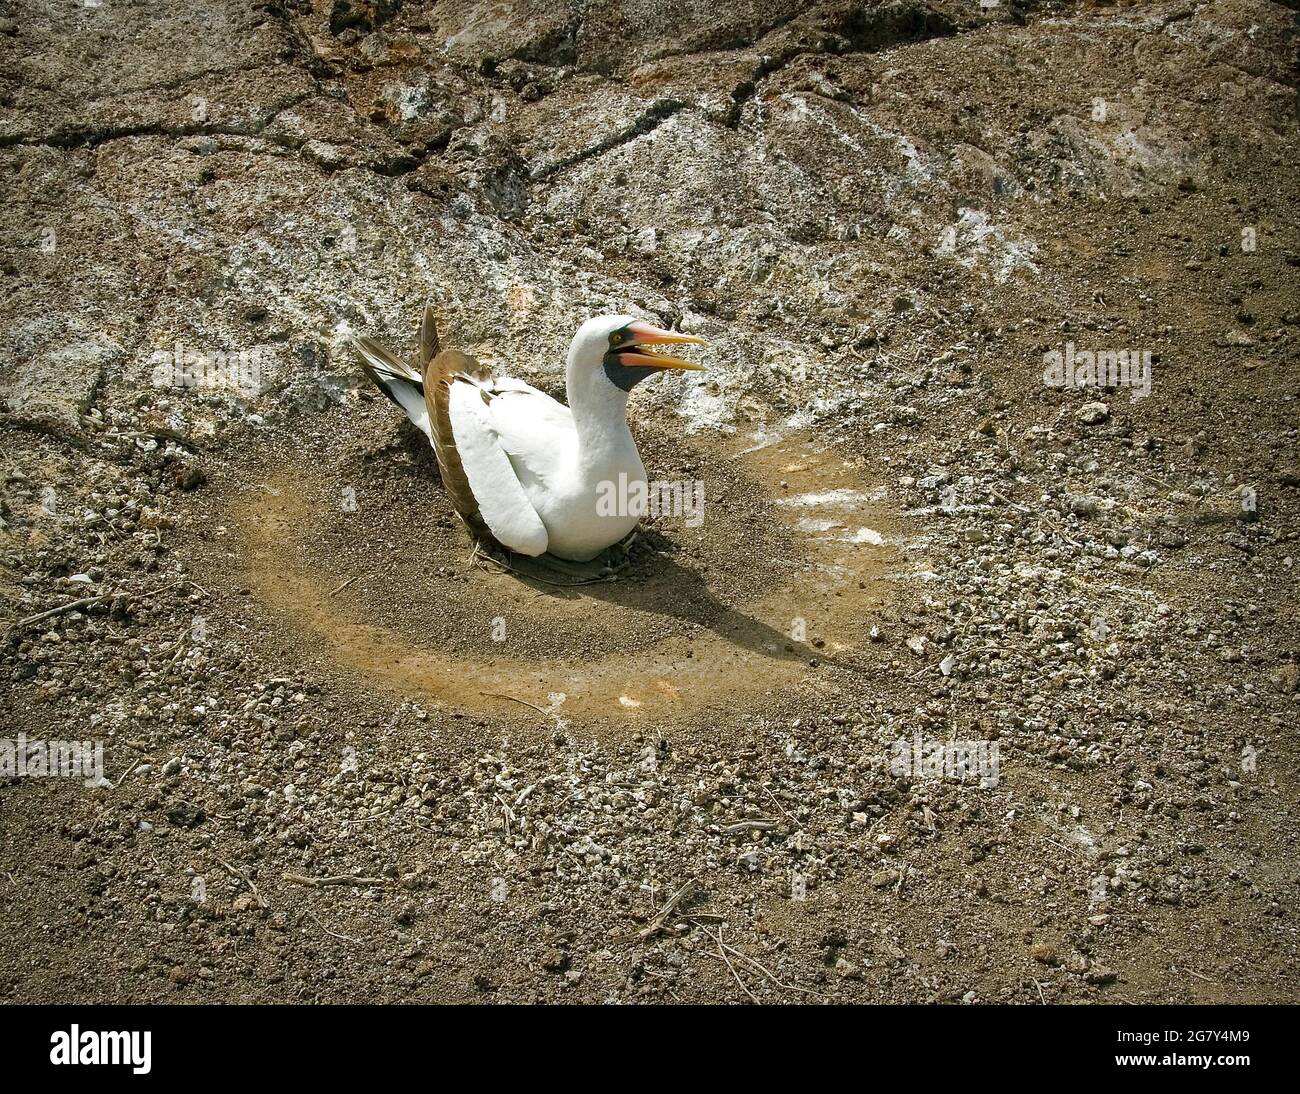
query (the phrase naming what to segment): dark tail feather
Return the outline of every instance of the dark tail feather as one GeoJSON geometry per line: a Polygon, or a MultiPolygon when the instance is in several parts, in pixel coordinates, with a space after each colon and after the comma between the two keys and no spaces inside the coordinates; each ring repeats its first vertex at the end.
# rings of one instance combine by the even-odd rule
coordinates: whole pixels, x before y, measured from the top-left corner
{"type": "Polygon", "coordinates": [[[419,361],[422,375],[426,372],[434,357],[438,354],[440,346],[435,320],[431,306],[427,302],[423,315],[420,332],[419,361]]]}
{"type": "Polygon", "coordinates": [[[407,414],[411,421],[432,439],[428,413],[426,408],[423,377],[411,366],[368,337],[353,339],[353,345],[367,374],[386,395],[407,414]]]}

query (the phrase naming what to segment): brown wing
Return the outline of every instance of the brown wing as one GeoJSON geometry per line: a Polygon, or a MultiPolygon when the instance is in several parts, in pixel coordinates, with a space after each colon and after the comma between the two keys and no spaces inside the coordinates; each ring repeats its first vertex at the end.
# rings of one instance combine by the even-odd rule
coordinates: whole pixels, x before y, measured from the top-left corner
{"type": "Polygon", "coordinates": [[[452,350],[439,352],[439,342],[431,310],[426,306],[421,332],[420,350],[424,381],[424,397],[429,416],[434,449],[444,487],[456,511],[476,535],[495,541],[480,513],[478,504],[468,482],[454,438],[449,411],[450,385],[460,376],[490,380],[492,375],[475,359],[461,352],[452,350]]]}

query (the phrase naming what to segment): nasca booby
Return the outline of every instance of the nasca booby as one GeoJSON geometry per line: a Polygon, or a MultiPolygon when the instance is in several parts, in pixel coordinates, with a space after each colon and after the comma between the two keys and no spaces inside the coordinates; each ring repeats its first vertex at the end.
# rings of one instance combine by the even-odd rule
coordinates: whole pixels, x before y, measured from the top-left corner
{"type": "Polygon", "coordinates": [[[570,344],[566,366],[567,407],[520,379],[495,375],[473,358],[456,350],[441,350],[432,311],[426,306],[420,335],[419,368],[398,358],[370,338],[357,338],[352,342],[369,376],[431,440],[446,492],[457,512],[476,535],[490,538],[513,551],[530,556],[546,554],[584,563],[627,536],[642,515],[628,507],[597,504],[615,483],[622,497],[633,496],[639,483],[644,497],[646,472],[626,419],[627,396],[636,383],[665,369],[699,370],[703,366],[648,348],[659,343],[703,343],[699,338],[662,329],[628,315],[602,315],[582,323],[570,344]]]}

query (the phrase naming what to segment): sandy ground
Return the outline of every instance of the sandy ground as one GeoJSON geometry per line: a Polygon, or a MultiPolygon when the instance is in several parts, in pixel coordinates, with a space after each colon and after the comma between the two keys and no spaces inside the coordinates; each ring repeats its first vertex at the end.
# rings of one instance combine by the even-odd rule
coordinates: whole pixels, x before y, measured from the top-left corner
{"type": "Polygon", "coordinates": [[[1295,12],[1279,3],[579,3],[239,2],[60,9],[19,0],[0,15],[0,155],[6,174],[0,381],[2,740],[103,742],[104,780],[0,775],[0,998],[11,1001],[900,1002],[1295,1002],[1297,995],[1297,544],[1300,528],[1295,12]],[[704,336],[706,374],[661,377],[636,388],[628,412],[652,478],[703,486],[702,520],[670,511],[645,522],[615,580],[578,585],[476,562],[422,438],[359,373],[347,339],[365,332],[405,351],[427,299],[452,345],[561,395],[563,349],[585,316],[625,310],[704,336]],[[1046,384],[1044,354],[1126,351],[1150,368],[1099,389],[1046,384]],[[219,382],[176,382],[176,353],[227,354],[219,382]],[[997,763],[966,773],[923,761],[943,747],[997,763]]]}

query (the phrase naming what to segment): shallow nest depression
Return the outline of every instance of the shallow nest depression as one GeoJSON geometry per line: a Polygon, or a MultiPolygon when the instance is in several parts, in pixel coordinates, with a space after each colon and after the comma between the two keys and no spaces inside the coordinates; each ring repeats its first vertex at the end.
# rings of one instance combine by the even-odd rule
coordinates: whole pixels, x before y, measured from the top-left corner
{"type": "Polygon", "coordinates": [[[538,580],[474,562],[471,542],[442,491],[433,455],[422,435],[403,423],[376,445],[350,414],[330,435],[302,438],[292,451],[270,443],[218,477],[215,508],[190,520],[197,574],[220,571],[248,594],[232,621],[253,643],[269,622],[275,645],[308,662],[323,660],[396,694],[457,710],[500,710],[513,702],[533,707],[556,721],[641,723],[734,704],[739,697],[795,684],[828,664],[862,670],[855,657],[886,592],[892,527],[879,485],[863,480],[861,466],[796,434],[763,446],[747,435],[684,438],[666,422],[635,428],[650,479],[704,484],[702,519],[668,512],[644,521],[616,580],[567,586],[561,574],[538,580]]]}

